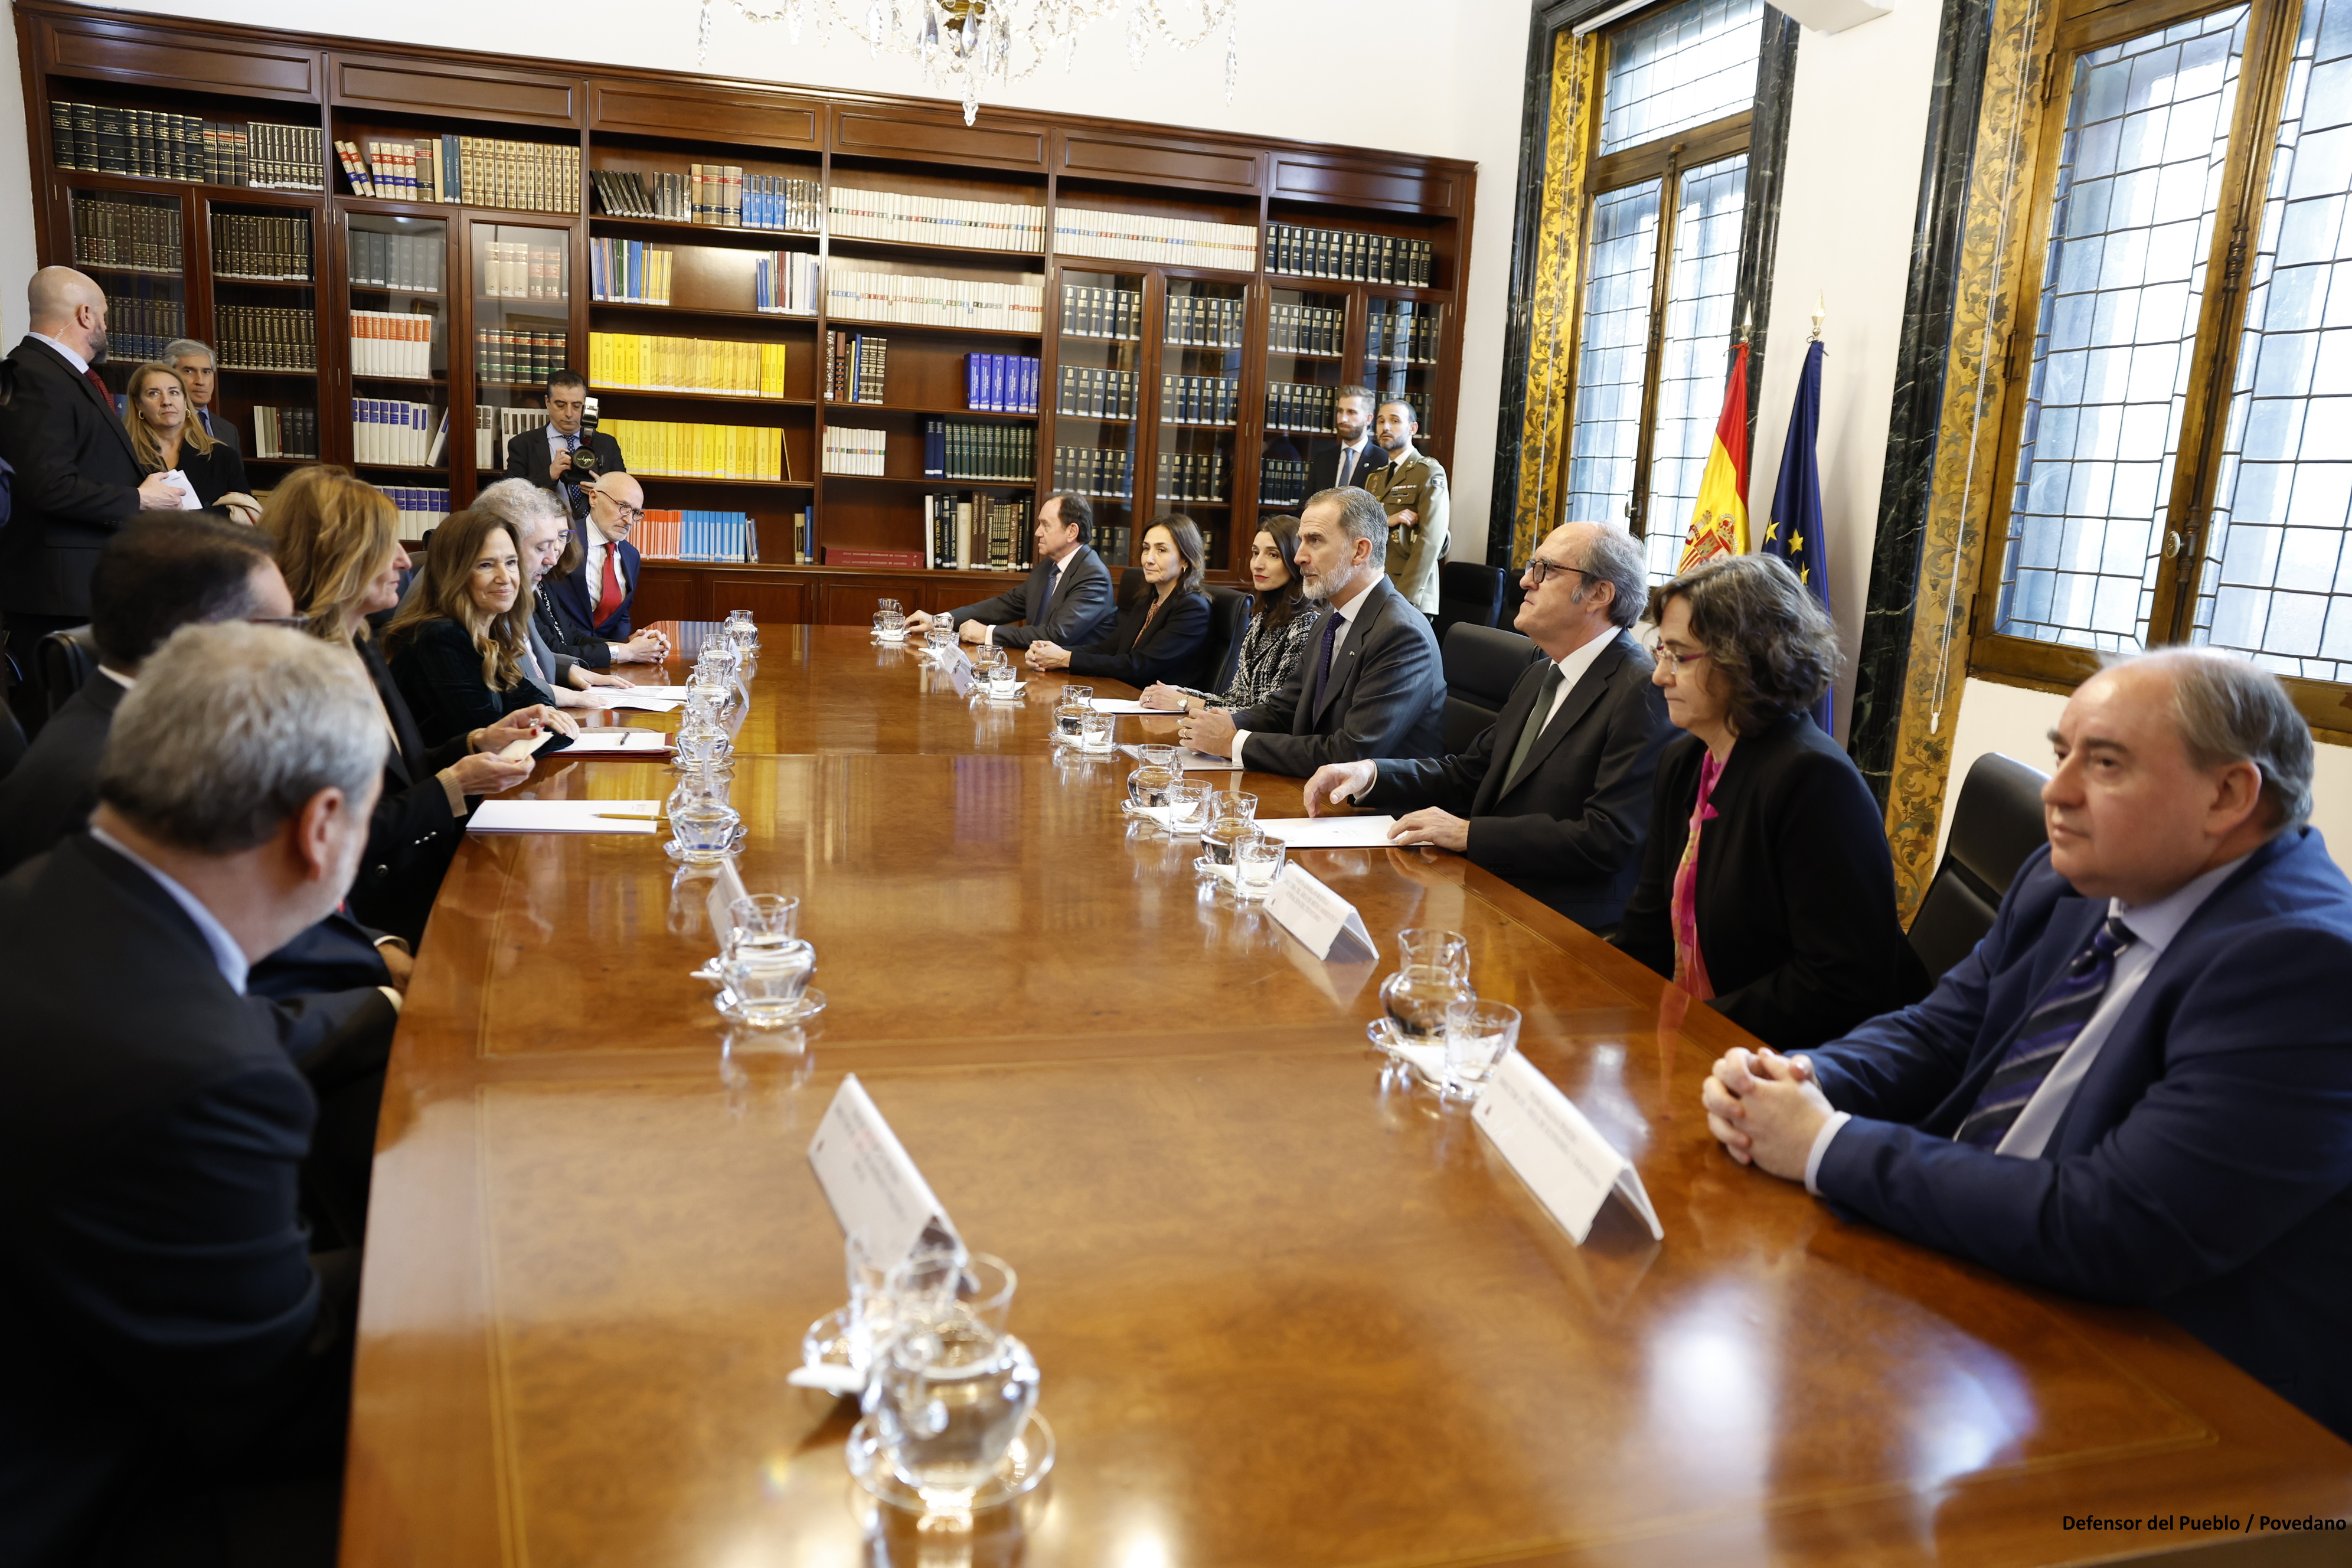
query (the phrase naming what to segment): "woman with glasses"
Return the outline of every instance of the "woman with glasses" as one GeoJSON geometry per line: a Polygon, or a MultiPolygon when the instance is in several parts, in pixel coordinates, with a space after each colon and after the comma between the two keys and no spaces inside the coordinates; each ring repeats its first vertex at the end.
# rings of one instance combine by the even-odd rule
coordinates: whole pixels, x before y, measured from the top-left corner
{"type": "Polygon", "coordinates": [[[1202,589],[1205,546],[1197,526],[1186,516],[1171,513],[1158,518],[1145,532],[1139,561],[1148,590],[1120,612],[1108,635],[1084,647],[1070,650],[1045,640],[1031,643],[1024,658],[1030,668],[1040,670],[1068,669],[1072,674],[1118,680],[1140,689],[1157,682],[1200,681],[1210,625],[1210,603],[1202,589]]]}
{"type": "Polygon", "coordinates": [[[541,724],[562,727],[571,723],[548,708],[529,708],[428,747],[405,699],[378,650],[369,618],[395,608],[411,559],[398,540],[398,514],[387,496],[338,467],[315,466],[297,469],[272,490],[261,521],[299,613],[298,626],[329,644],[348,648],[367,672],[379,697],[393,741],[360,874],[349,893],[353,913],[363,922],[416,942],[462,833],[457,826],[479,799],[528,779],[533,763],[498,756],[502,746],[534,734],[541,724]]]}
{"type": "Polygon", "coordinates": [[[1234,673],[1225,690],[1214,693],[1157,682],[1142,692],[1140,700],[1148,707],[1188,713],[1197,707],[1241,709],[1253,706],[1279,691],[1311,641],[1317,618],[1308,609],[1296,561],[1299,523],[1295,516],[1281,515],[1264,520],[1254,541],[1250,563],[1253,588],[1249,623],[1242,639],[1234,673]]]}
{"type": "Polygon", "coordinates": [[[126,394],[124,421],[143,474],[180,473],[198,506],[249,526],[258,521],[262,505],[246,490],[247,479],[238,453],[213,437],[194,416],[182,373],[168,364],[149,362],[132,371],[126,394]]]}
{"type": "Polygon", "coordinates": [[[1778,558],[1746,554],[1707,563],[1654,591],[1648,614],[1659,635],[1654,681],[1662,689],[1671,721],[1686,734],[1669,744],[1659,762],[1643,867],[1613,943],[1783,1052],[1815,1046],[1925,995],[1928,980],[1897,919],[1891,859],[1878,806],[1853,762],[1807,711],[1832,683],[1839,657],[1834,629],[1806,589],[1778,558]]]}
{"type": "MultiPolygon", "coordinates": [[[[436,530],[421,581],[384,629],[383,642],[392,672],[415,719],[425,745],[437,745],[530,711],[539,706],[539,691],[521,673],[528,645],[528,577],[517,526],[482,508],[459,513],[436,530]]],[[[547,721],[566,733],[574,731],[570,721],[559,715],[547,721]]]]}

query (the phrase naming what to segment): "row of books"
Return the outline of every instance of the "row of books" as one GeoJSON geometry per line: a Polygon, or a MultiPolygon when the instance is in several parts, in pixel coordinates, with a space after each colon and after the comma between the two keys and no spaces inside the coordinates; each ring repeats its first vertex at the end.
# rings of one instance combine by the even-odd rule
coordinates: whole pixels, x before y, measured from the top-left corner
{"type": "Polygon", "coordinates": [[[299,406],[255,405],[252,411],[255,458],[268,459],[317,460],[320,456],[316,409],[299,406]]]}
{"type": "Polygon", "coordinates": [[[319,192],[323,189],[324,148],[319,128],[257,121],[216,122],[163,110],[108,106],[53,100],[50,105],[52,138],[58,167],[72,170],[248,188],[319,192]]]}
{"type": "Polygon", "coordinates": [[[778,398],[784,397],[789,349],[787,344],[591,331],[588,373],[592,383],[599,387],[679,391],[716,395],[778,398]]]}
{"type": "Polygon", "coordinates": [[[409,140],[370,140],[364,145],[339,139],[334,147],[353,195],[380,199],[465,205],[510,211],[577,212],[581,170],[577,146],[443,133],[409,140]]]}
{"type": "Polygon", "coordinates": [[[1303,505],[1307,496],[1307,462],[1302,458],[1283,458],[1268,457],[1261,459],[1259,481],[1259,505],[1273,507],[1294,507],[1303,505]]]}
{"type": "Polygon", "coordinates": [[[548,421],[543,407],[494,407],[477,405],[476,413],[476,437],[477,468],[498,471],[506,468],[506,448],[517,435],[543,426],[548,421]]]}
{"type": "Polygon", "coordinates": [[[176,277],[183,271],[184,261],[180,210],[175,198],[169,206],[154,202],[111,199],[75,191],[71,200],[74,258],[78,264],[120,270],[139,271],[176,277]]]}
{"type": "Polygon", "coordinates": [[[446,248],[438,235],[390,233],[354,226],[350,231],[351,281],[353,285],[415,293],[441,293],[445,290],[446,248]]]}
{"type": "Polygon", "coordinates": [[[1164,424],[1192,425],[1232,425],[1239,419],[1239,381],[1236,377],[1180,374],[1163,374],[1159,419],[1164,424]]]}
{"type": "Polygon", "coordinates": [[[1137,372],[1067,365],[1062,366],[1057,398],[1057,414],[1077,417],[1132,419],[1137,416],[1140,376],[1137,372]]]}
{"type": "Polygon", "coordinates": [[[1062,446],[1055,447],[1054,487],[1093,497],[1127,499],[1132,496],[1133,454],[1129,449],[1081,446],[1062,446]]]}
{"type": "Polygon", "coordinates": [[[1269,430],[1288,431],[1328,432],[1332,427],[1336,405],[1336,387],[1308,384],[1269,382],[1265,395],[1265,425],[1269,430]]]}
{"type": "Polygon", "coordinates": [[[350,313],[352,374],[359,376],[428,380],[433,377],[432,359],[436,319],[420,312],[394,312],[353,310],[350,313]]]}
{"type": "Polygon", "coordinates": [[[1140,292],[1108,287],[1065,284],[1062,292],[1061,331],[1062,335],[1140,342],[1143,300],[1140,292]]]}
{"type": "Polygon", "coordinates": [[[1017,497],[997,498],[976,494],[930,493],[923,497],[931,565],[934,569],[1029,571],[1033,541],[1029,499],[1017,497]]]}
{"type": "Polygon", "coordinates": [[[935,418],[925,422],[923,468],[924,477],[1032,482],[1034,476],[1035,431],[1034,426],[978,424],[935,418]]]}
{"type": "Polygon", "coordinates": [[[171,298],[124,297],[108,293],[108,331],[111,357],[120,362],[162,361],[170,342],[186,336],[184,301],[171,298]]]}
{"type": "Polygon", "coordinates": [[[887,342],[887,338],[834,331],[826,333],[824,374],[824,395],[825,401],[879,405],[885,401],[887,342]]]}
{"type": "MultiPolygon", "coordinates": [[[[759,561],[754,519],[744,513],[690,510],[647,509],[632,534],[632,542],[644,559],[734,563],[759,561]]],[[[804,513],[794,521],[796,537],[805,532],[804,513]]]]}
{"type": "Polygon", "coordinates": [[[477,329],[475,335],[475,363],[477,378],[483,383],[541,384],[567,363],[567,334],[560,330],[493,327],[477,329]]]}
{"type": "Polygon", "coordinates": [[[387,399],[356,398],[352,400],[353,460],[362,464],[406,467],[433,467],[439,464],[446,432],[446,414],[428,404],[387,399]]]}
{"type": "Polygon", "coordinates": [[[1443,307],[1435,304],[1422,305],[1411,300],[1370,300],[1365,354],[1369,362],[1433,364],[1438,363],[1443,307]]]}
{"type": "Polygon", "coordinates": [[[447,520],[450,513],[451,493],[446,488],[399,486],[378,487],[394,504],[399,515],[400,538],[417,539],[447,520]]]}
{"type": "Polygon", "coordinates": [[[835,265],[826,280],[827,314],[836,319],[955,327],[1037,334],[1043,327],[1043,289],[1037,285],[980,282],[969,279],[927,278],[890,273],[849,272],[835,265]]]}
{"type": "Polygon", "coordinates": [[[1163,342],[1170,345],[1214,348],[1241,348],[1245,320],[1245,301],[1240,298],[1170,294],[1166,305],[1163,342]]]}
{"type": "Polygon", "coordinates": [[[1269,308],[1268,351],[1339,357],[1341,353],[1346,312],[1341,309],[1275,302],[1269,308]]]}
{"type": "Polygon", "coordinates": [[[309,308],[222,306],[215,311],[215,346],[221,368],[236,370],[316,372],[316,315],[309,308]]]}
{"type": "Polygon", "coordinates": [[[1434,286],[1434,247],[1431,241],[1392,236],[1273,223],[1267,227],[1268,271],[1313,278],[1420,287],[1434,286]]]}
{"type": "Polygon", "coordinates": [[[1220,503],[1227,500],[1225,479],[1225,458],[1222,452],[1192,453],[1162,452],[1158,455],[1155,499],[1182,502],[1220,503]]]}
{"type": "Polygon", "coordinates": [[[1037,358],[996,354],[974,353],[966,355],[967,386],[967,407],[977,412],[1032,414],[1038,413],[1038,391],[1042,364],[1037,358]]]}
{"type": "Polygon", "coordinates": [[[483,297],[561,302],[568,300],[563,243],[486,240],[478,289],[483,297]]]}
{"type": "Polygon", "coordinates": [[[1238,225],[1057,207],[1055,216],[1055,250],[1061,255],[1249,272],[1256,270],[1259,236],[1255,225],[1238,225]]]}
{"type": "Polygon", "coordinates": [[[592,169],[589,174],[598,200],[608,215],[640,219],[814,233],[821,230],[823,209],[821,182],[775,175],[747,175],[740,167],[697,163],[688,174],[592,169]]]}
{"type": "Polygon", "coordinates": [[[973,249],[1035,255],[1044,253],[1045,208],[1024,205],[981,202],[834,186],[825,194],[832,237],[838,238],[865,238],[973,249]]]}
{"type": "Polygon", "coordinates": [[[592,300],[596,301],[667,306],[671,303],[672,252],[635,241],[605,237],[590,240],[592,300]]]}
{"type": "Polygon", "coordinates": [[[622,447],[633,471],[640,474],[776,482],[789,479],[782,435],[775,427],[604,418],[600,431],[613,437],[622,447]]]}
{"type": "Polygon", "coordinates": [[[216,279],[230,279],[310,281],[313,278],[311,228],[308,215],[269,216],[215,212],[212,216],[213,269],[216,279]]]}
{"type": "Polygon", "coordinates": [[[772,252],[758,257],[754,268],[754,309],[774,313],[814,316],[820,302],[820,264],[815,255],[797,252],[772,252]]]}
{"type": "Polygon", "coordinates": [[[856,477],[887,477],[887,431],[830,426],[823,432],[822,469],[824,474],[856,477]]]}

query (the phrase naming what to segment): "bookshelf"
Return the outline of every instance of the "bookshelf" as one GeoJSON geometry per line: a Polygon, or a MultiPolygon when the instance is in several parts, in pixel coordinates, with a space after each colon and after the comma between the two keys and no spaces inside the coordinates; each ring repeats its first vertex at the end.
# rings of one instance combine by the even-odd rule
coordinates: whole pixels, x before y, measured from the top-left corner
{"type": "Polygon", "coordinates": [[[541,61],[19,0],[41,259],[82,264],[114,299],[115,384],[138,363],[131,339],[193,335],[223,350],[220,407],[241,428],[261,487],[310,458],[346,464],[398,496],[412,538],[500,475],[508,436],[541,421],[547,366],[581,368],[656,511],[749,518],[758,562],[651,562],[644,613],[698,616],[742,605],[772,618],[864,623],[877,595],[940,609],[995,592],[1003,574],[872,563],[932,561],[940,503],[1026,513],[1053,489],[1089,494],[1106,560],[1122,567],[1150,514],[1182,510],[1210,536],[1212,577],[1232,582],[1245,564],[1251,519],[1298,504],[1295,470],[1319,444],[1299,412],[1349,381],[1416,400],[1425,449],[1450,462],[1475,170],[1460,162],[1048,113],[991,110],[969,129],[953,105],[584,63],[570,77],[541,61]],[[825,347],[836,332],[887,345],[867,398],[833,396],[825,347]],[[824,471],[831,433],[870,456],[856,474],[824,471]],[[956,474],[926,459],[953,425],[956,474]]]}

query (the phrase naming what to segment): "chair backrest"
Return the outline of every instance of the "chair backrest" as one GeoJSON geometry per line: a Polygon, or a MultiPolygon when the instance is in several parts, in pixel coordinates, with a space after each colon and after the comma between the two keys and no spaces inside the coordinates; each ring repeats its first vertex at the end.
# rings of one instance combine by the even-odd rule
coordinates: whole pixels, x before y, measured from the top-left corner
{"type": "Polygon", "coordinates": [[[1449,627],[1441,648],[1446,692],[1442,725],[1444,742],[1449,755],[1460,752],[1496,719],[1517,680],[1528,666],[1543,656],[1532,640],[1515,632],[1465,624],[1449,627]]]}
{"type": "Polygon", "coordinates": [[[1514,569],[1504,569],[1505,581],[1496,625],[1507,629],[1515,626],[1517,614],[1524,600],[1523,572],[1514,569]]]}
{"type": "Polygon", "coordinates": [[[48,633],[41,641],[36,653],[47,705],[46,715],[52,714],[79,689],[96,669],[99,655],[90,626],[87,625],[48,633]]]}
{"type": "Polygon", "coordinates": [[[1992,925],[2000,902],[2023,861],[2047,840],[2041,793],[2048,776],[2007,756],[1986,752],[1972,764],[1959,791],[1943,858],[1910,927],[1909,941],[1932,977],[1937,979],[1969,954],[1992,925]]]}
{"type": "Polygon", "coordinates": [[[1122,611],[1133,607],[1147,590],[1146,579],[1140,568],[1130,566],[1121,572],[1115,605],[1122,611]]]}
{"type": "Polygon", "coordinates": [[[1250,596],[1230,587],[1212,587],[1208,590],[1212,612],[1208,642],[1204,649],[1203,667],[1209,674],[1203,689],[1220,693],[1230,686],[1239,659],[1242,638],[1249,616],[1250,596]]]}
{"type": "Polygon", "coordinates": [[[1442,646],[1446,633],[1453,626],[1465,624],[1489,627],[1498,626],[1503,597],[1505,574],[1500,569],[1479,563],[1449,561],[1441,564],[1439,577],[1439,605],[1433,628],[1442,646]]]}
{"type": "Polygon", "coordinates": [[[8,704],[4,683],[0,683],[0,780],[5,780],[24,755],[28,744],[24,732],[8,704]]]}

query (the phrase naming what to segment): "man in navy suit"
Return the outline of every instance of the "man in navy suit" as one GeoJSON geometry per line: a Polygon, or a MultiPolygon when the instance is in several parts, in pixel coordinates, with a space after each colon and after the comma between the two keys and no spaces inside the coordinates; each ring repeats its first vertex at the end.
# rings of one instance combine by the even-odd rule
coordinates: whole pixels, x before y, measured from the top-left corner
{"type": "Polygon", "coordinates": [[[2337,1434],[2352,1436],[2352,1297],[2343,1281],[2352,1246],[2352,1013],[2342,1005],[2342,977],[2352,969],[2352,890],[2306,818],[2314,754],[2309,731],[2277,681],[2245,660],[2209,649],[2171,649],[2111,667],[2078,688],[2053,733],[2058,768],[2043,793],[2050,844],[2019,873],[1988,936],[1926,999],[1802,1057],[1735,1049],[1717,1064],[1702,1092],[1711,1129],[1737,1159],[1807,1185],[1844,1213],[2029,1282],[2097,1300],[2157,1308],[2337,1434]]]}

